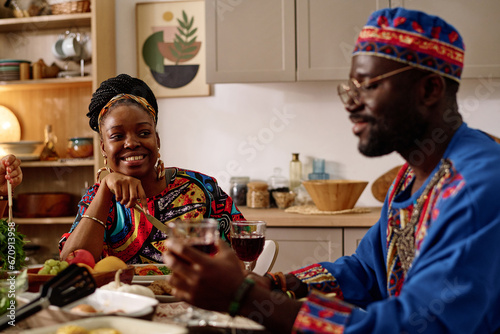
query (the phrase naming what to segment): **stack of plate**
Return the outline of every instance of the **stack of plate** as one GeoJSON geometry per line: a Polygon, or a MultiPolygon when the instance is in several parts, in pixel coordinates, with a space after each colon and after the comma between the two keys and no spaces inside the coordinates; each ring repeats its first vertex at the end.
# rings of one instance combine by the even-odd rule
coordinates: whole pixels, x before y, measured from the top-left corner
{"type": "Polygon", "coordinates": [[[31,62],[25,60],[5,59],[0,59],[0,81],[2,81],[19,80],[20,78],[20,67],[19,69],[21,63],[29,63],[31,62]]]}

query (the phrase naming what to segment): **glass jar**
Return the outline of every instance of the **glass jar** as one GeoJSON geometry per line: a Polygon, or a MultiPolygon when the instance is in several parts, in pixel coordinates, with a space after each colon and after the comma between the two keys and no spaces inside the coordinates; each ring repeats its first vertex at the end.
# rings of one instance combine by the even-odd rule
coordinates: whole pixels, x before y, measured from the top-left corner
{"type": "Polygon", "coordinates": [[[261,182],[255,181],[257,182],[249,182],[247,185],[248,189],[247,196],[247,207],[252,208],[269,208],[270,202],[270,196],[267,183],[261,182]]]}
{"type": "Polygon", "coordinates": [[[249,181],[249,177],[231,177],[230,180],[229,196],[232,198],[233,202],[236,206],[246,206],[247,189],[248,190],[247,184],[249,181]]]}
{"type": "Polygon", "coordinates": [[[87,158],[93,156],[93,138],[89,137],[76,137],[74,138],[70,138],[68,142],[67,153],[71,158],[87,158]]]}

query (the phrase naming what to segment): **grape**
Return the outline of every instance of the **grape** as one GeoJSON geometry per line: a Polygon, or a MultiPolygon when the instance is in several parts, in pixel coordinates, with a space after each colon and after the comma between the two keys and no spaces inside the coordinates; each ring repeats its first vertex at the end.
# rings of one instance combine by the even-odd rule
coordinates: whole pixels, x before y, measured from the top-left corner
{"type": "Polygon", "coordinates": [[[43,268],[37,273],[43,275],[48,275],[50,271],[50,269],[48,269],[44,267],[45,268],[43,268]]]}
{"type": "Polygon", "coordinates": [[[48,259],[50,260],[46,260],[45,263],[46,264],[47,264],[51,267],[52,267],[58,263],[56,262],[60,262],[59,261],[52,259],[48,259]]]}
{"type": "Polygon", "coordinates": [[[43,267],[39,270],[38,274],[45,274],[56,275],[65,269],[69,266],[68,262],[64,261],[54,260],[56,259],[49,259],[44,262],[44,263],[43,267]]]}

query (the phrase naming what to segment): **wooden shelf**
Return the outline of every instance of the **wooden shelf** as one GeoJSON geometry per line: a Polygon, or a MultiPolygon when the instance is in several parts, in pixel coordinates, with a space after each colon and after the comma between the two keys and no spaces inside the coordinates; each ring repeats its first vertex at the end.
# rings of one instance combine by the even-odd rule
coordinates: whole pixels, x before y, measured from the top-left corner
{"type": "Polygon", "coordinates": [[[52,89],[74,87],[92,87],[92,76],[83,76],[85,77],[61,78],[51,78],[36,80],[22,80],[4,81],[0,81],[0,91],[6,91],[14,89],[19,90],[29,90],[52,89]]]}
{"type": "Polygon", "coordinates": [[[95,163],[94,159],[62,159],[55,161],[22,161],[22,168],[37,167],[76,167],[89,166],[94,167],[95,163]]]}
{"type": "Polygon", "coordinates": [[[77,14],[51,15],[22,18],[10,18],[0,19],[0,32],[32,31],[39,30],[61,29],[65,29],[73,27],[88,27],[91,23],[91,13],[81,13],[77,14]]]}
{"type": "Polygon", "coordinates": [[[28,225],[32,224],[34,225],[43,224],[48,225],[46,224],[54,225],[52,224],[63,225],[71,224],[74,222],[75,218],[74,216],[60,217],[52,217],[30,218],[16,218],[14,215],[13,219],[14,223],[21,225],[28,225]]]}

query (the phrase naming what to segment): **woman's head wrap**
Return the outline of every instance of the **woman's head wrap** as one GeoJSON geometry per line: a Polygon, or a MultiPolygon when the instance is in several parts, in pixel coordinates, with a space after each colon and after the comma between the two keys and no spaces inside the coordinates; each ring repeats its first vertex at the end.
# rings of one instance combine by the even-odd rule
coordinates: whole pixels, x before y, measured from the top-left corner
{"type": "Polygon", "coordinates": [[[87,115],[89,118],[89,125],[94,131],[99,132],[99,122],[102,116],[101,112],[105,107],[109,108],[115,101],[126,98],[134,100],[142,105],[152,114],[155,124],[157,123],[158,113],[158,107],[155,95],[146,83],[138,78],[134,78],[126,74],[121,74],[102,82],[99,88],[94,93],[92,97],[87,115]],[[131,97],[137,97],[137,99],[131,97]]]}
{"type": "Polygon", "coordinates": [[[439,17],[430,15],[423,12],[401,8],[385,9],[374,11],[360,33],[357,39],[353,55],[366,54],[383,57],[434,72],[459,82],[463,70],[465,46],[460,35],[456,29],[439,17]]]}

